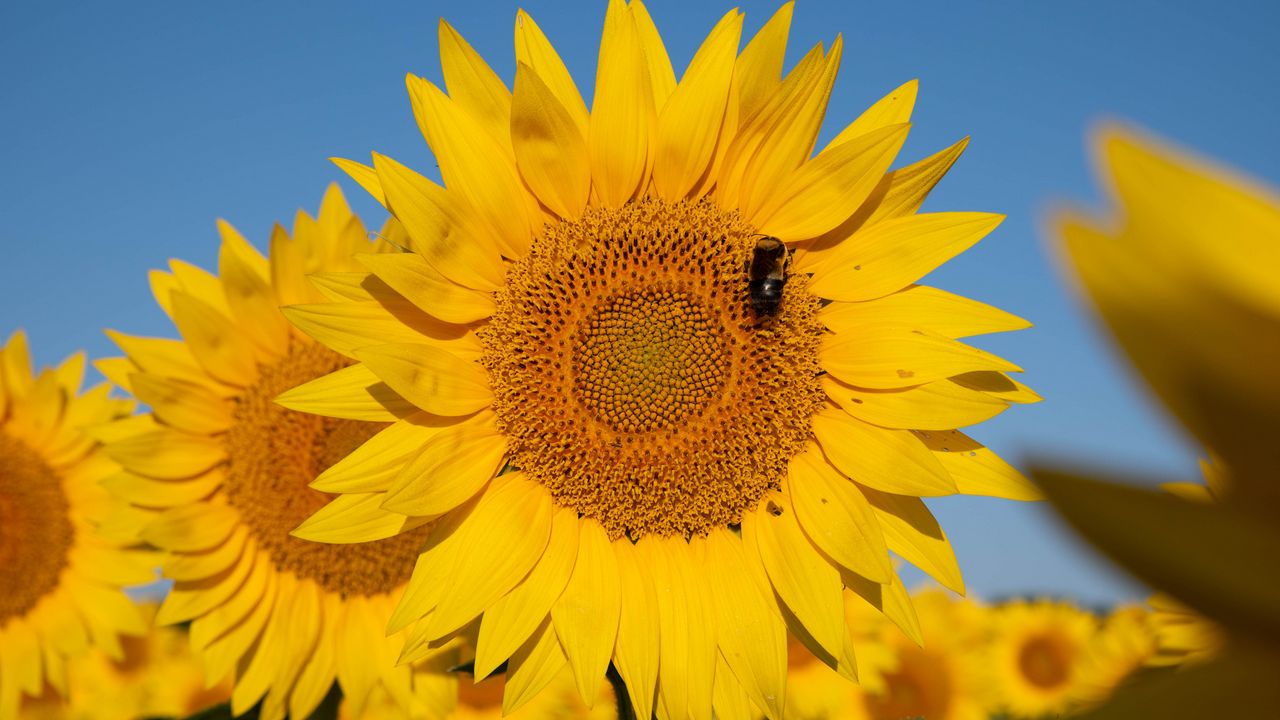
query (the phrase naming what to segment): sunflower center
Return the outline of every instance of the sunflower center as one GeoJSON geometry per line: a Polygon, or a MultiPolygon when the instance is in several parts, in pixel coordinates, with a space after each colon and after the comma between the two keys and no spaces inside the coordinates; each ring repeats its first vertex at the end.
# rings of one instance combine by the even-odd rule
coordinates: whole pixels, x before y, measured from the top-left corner
{"type": "Polygon", "coordinates": [[[284,391],[350,364],[349,360],[316,343],[297,342],[284,359],[262,369],[258,380],[238,398],[232,426],[223,438],[228,459],[224,489],[229,504],[237,510],[262,549],[269,554],[276,568],[313,580],[327,590],[345,595],[373,595],[390,591],[408,580],[427,528],[421,528],[383,540],[351,544],[326,544],[303,541],[288,534],[333,497],[307,487],[318,475],[383,428],[384,424],[316,416],[280,407],[273,399],[284,391]]]}
{"type": "Polygon", "coordinates": [[[737,215],[705,202],[666,202],[649,198],[613,210],[589,208],[579,220],[555,225],[534,241],[529,255],[511,266],[490,324],[480,331],[500,426],[509,439],[514,464],[547,488],[558,503],[599,521],[614,538],[653,534],[688,537],[737,523],[769,490],[778,488],[789,459],[804,446],[811,416],[822,403],[816,354],[822,329],[814,317],[819,301],[805,291],[806,277],[796,275],[787,281],[777,313],[757,317],[748,300],[748,273],[757,236],[737,215]]]}
{"type": "Polygon", "coordinates": [[[69,562],[68,555],[74,540],[74,528],[69,517],[70,505],[62,487],[62,479],[40,454],[23,441],[0,430],[0,628],[11,618],[25,615],[47,594],[57,587],[60,574],[69,562]]]}
{"type": "Polygon", "coordinates": [[[1041,636],[1033,638],[1023,645],[1018,656],[1019,668],[1026,679],[1032,684],[1043,689],[1052,689],[1060,686],[1068,680],[1070,663],[1067,656],[1069,652],[1061,643],[1050,637],[1041,636]]]}
{"type": "Polygon", "coordinates": [[[945,717],[953,693],[951,672],[946,659],[917,647],[899,646],[899,665],[896,670],[885,675],[886,690],[882,695],[866,695],[866,702],[869,715],[876,720],[897,720],[916,717],[933,718],[945,717]]]}

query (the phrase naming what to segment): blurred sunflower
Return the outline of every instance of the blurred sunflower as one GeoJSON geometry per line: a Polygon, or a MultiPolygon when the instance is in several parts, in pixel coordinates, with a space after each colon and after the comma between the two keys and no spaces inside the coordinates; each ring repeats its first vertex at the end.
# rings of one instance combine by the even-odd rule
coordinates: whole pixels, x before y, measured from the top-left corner
{"type": "Polygon", "coordinates": [[[1102,222],[1073,213],[1063,213],[1053,222],[1083,289],[1132,361],[1168,409],[1214,458],[1210,482],[1221,472],[1219,486],[1188,500],[1186,483],[1173,486],[1174,495],[1138,488],[1132,479],[1090,479],[1068,471],[1043,468],[1036,475],[1057,509],[1078,531],[1137,577],[1223,628],[1228,642],[1218,658],[1130,686],[1089,718],[1274,716],[1280,709],[1280,576],[1275,559],[1280,553],[1280,402],[1280,291],[1274,272],[1280,265],[1280,198],[1271,190],[1125,130],[1110,127],[1096,136],[1098,159],[1118,208],[1116,220],[1102,222]]]}
{"type": "Polygon", "coordinates": [[[139,548],[130,527],[119,522],[103,482],[120,471],[82,429],[129,415],[134,404],[109,397],[107,384],[79,393],[86,361],[82,354],[73,355],[59,366],[33,374],[25,335],[19,330],[0,349],[0,720],[16,718],[23,696],[41,696],[48,688],[65,697],[68,690],[67,661],[96,646],[112,658],[122,658],[121,635],[145,634],[145,621],[120,587],[152,581],[154,557],[139,548]]]}
{"type": "MultiPolygon", "coordinates": [[[[281,391],[351,364],[349,360],[292,330],[278,308],[281,304],[311,302],[326,297],[306,280],[309,273],[355,271],[352,253],[394,250],[387,242],[372,242],[335,185],[326,193],[317,218],[299,212],[291,235],[276,227],[267,260],[225,222],[218,225],[222,237],[218,277],[175,259],[169,272],[153,271],[151,281],[157,301],[173,320],[183,340],[136,337],[109,332],[127,357],[99,361],[101,371],[152,409],[100,431],[107,453],[128,471],[109,482],[110,489],[133,504],[143,538],[167,552],[162,573],[175,581],[156,618],[162,624],[191,621],[191,644],[203,659],[210,686],[233,673],[232,711],[239,715],[261,701],[261,718],[306,717],[323,699],[336,678],[355,718],[372,688],[381,684],[404,709],[441,716],[452,704],[454,679],[395,665],[400,639],[384,637],[383,629],[409,577],[426,531],[422,520],[344,530],[353,545],[321,545],[297,540],[288,532],[332,498],[307,486],[335,461],[386,427],[375,418],[327,419],[288,410],[273,403],[281,391]]],[[[408,421],[401,426],[406,442],[432,430],[408,421]]],[[[394,224],[382,232],[394,240],[394,224]]]]}
{"type": "Polygon", "coordinates": [[[988,716],[988,695],[981,666],[987,627],[985,609],[970,601],[956,600],[944,591],[929,589],[911,595],[918,615],[923,641],[923,647],[891,624],[866,612],[864,603],[850,603],[848,617],[852,648],[858,660],[859,682],[856,686],[821,663],[801,646],[794,647],[789,659],[788,702],[784,715],[787,720],[891,720],[920,717],[932,720],[985,720],[988,716]]]}
{"type": "Polygon", "coordinates": [[[1098,623],[1093,615],[1064,602],[1040,600],[1031,602],[1014,601],[1000,607],[994,613],[988,663],[991,689],[1002,709],[1015,718],[1033,718],[1066,712],[1076,698],[1081,683],[1081,663],[1086,649],[1094,639],[1098,623]]]}
{"type": "Polygon", "coordinates": [[[1080,703],[1090,705],[1099,703],[1107,698],[1154,658],[1157,650],[1156,628],[1151,614],[1143,607],[1119,607],[1112,611],[1085,650],[1080,662],[1079,680],[1073,698],[1080,703]]]}
{"type": "Polygon", "coordinates": [[[842,40],[814,47],[784,78],[781,72],[792,7],[786,4],[739,53],[743,16],[732,10],[712,29],[679,82],[644,4],[613,1],[607,9],[591,112],[551,44],[527,14],[517,14],[515,90],[511,91],[447,23],[439,31],[446,92],[410,75],[411,104],[448,189],[385,157],[339,164],[391,211],[407,231],[409,253],[360,256],[366,275],[320,280],[347,289],[347,302],[293,307],[288,317],[312,337],[360,362],[281,396],[282,405],[310,412],[393,424],[321,477],[316,487],[345,495],[297,529],[299,538],[348,542],[355,526],[395,527],[437,520],[389,629],[412,629],[402,657],[410,660],[478,621],[476,672],[482,678],[509,660],[504,704],[513,711],[567,663],[585,700],[592,701],[611,661],[621,673],[638,714],[701,718],[745,702],[776,718],[783,707],[787,628],[829,665],[853,670],[844,646],[843,588],[847,586],[915,634],[915,617],[888,555],[894,551],[957,591],[963,587],[952,549],[920,497],[965,493],[1027,499],[1036,493],[1015,470],[958,430],[1037,397],[1004,374],[1019,368],[954,338],[1028,326],[1004,312],[914,282],[994,229],[1002,217],[983,213],[915,214],[925,196],[963,150],[965,141],[903,169],[888,172],[908,131],[916,83],[898,87],[811,157],[841,56],[842,40]],[[415,437],[403,417],[423,412],[440,426],[415,437]]]}
{"type": "MultiPolygon", "coordinates": [[[[100,652],[92,652],[71,661],[68,671],[70,689],[66,701],[48,696],[35,703],[24,704],[23,715],[34,720],[115,720],[121,718],[186,717],[229,700],[231,695],[230,681],[206,688],[200,662],[192,653],[185,630],[153,625],[146,636],[124,638],[122,659],[113,659],[100,652]]],[[[140,607],[149,624],[157,610],[156,604],[145,604],[140,607]]]]}

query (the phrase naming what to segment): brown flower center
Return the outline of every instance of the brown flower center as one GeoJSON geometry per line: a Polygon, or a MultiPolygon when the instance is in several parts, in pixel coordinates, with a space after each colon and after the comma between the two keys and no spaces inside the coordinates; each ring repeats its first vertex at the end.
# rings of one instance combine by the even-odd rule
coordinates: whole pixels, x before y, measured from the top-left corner
{"type": "Polygon", "coordinates": [[[814,318],[819,301],[805,291],[806,278],[794,275],[787,282],[777,314],[757,317],[748,300],[748,271],[757,236],[739,217],[707,202],[669,203],[649,198],[614,210],[589,209],[579,221],[560,223],[535,240],[529,256],[511,266],[492,321],[481,333],[500,426],[511,442],[513,464],[549,489],[556,501],[602,523],[613,538],[651,533],[689,537],[739,522],[767,491],[778,487],[789,459],[800,450],[809,433],[809,418],[822,402],[816,354],[822,328],[814,318]]]}
{"type": "Polygon", "coordinates": [[[283,408],[273,399],[286,390],[351,364],[349,360],[314,342],[296,342],[284,359],[262,369],[258,380],[237,399],[233,425],[223,438],[228,459],[223,487],[229,504],[239,513],[262,549],[269,553],[277,569],[292,571],[300,577],[313,579],[325,589],[345,595],[370,595],[388,592],[407,581],[428,528],[420,528],[384,540],[351,544],[327,544],[304,541],[288,534],[333,498],[308,486],[322,472],[382,429],[384,424],[316,416],[283,408]]]}
{"type": "Polygon", "coordinates": [[[1061,639],[1045,635],[1030,638],[1021,648],[1018,657],[1019,668],[1024,677],[1033,685],[1042,689],[1054,689],[1067,682],[1070,672],[1072,649],[1061,639]]]}
{"type": "Polygon", "coordinates": [[[69,563],[69,553],[76,533],[69,516],[70,506],[64,491],[60,474],[47,463],[41,455],[23,441],[0,429],[0,627],[5,626],[10,618],[23,616],[58,585],[59,576],[69,563]]]}
{"type": "Polygon", "coordinates": [[[945,717],[954,693],[952,673],[949,666],[943,657],[936,653],[913,646],[899,645],[898,650],[898,668],[885,674],[885,692],[880,695],[867,695],[865,701],[869,716],[877,720],[900,720],[904,718],[940,718],[945,717]]]}

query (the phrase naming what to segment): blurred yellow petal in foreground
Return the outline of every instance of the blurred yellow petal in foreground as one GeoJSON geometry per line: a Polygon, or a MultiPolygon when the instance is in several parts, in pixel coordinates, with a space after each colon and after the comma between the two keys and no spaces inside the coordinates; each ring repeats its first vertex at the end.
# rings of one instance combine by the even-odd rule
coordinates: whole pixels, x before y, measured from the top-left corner
{"type": "Polygon", "coordinates": [[[1280,427],[1280,281],[1280,201],[1274,192],[1124,130],[1108,128],[1097,135],[1097,148],[1118,212],[1106,223],[1064,213],[1053,224],[1083,289],[1130,358],[1174,416],[1214,455],[1224,480],[1214,492],[1217,503],[1135,488],[1130,481],[1108,482],[1061,470],[1041,469],[1036,475],[1050,501],[1072,526],[1122,566],[1150,585],[1222,625],[1229,640],[1220,658],[1139,684],[1087,716],[1092,718],[1273,716],[1280,706],[1280,570],[1280,444],[1273,440],[1280,427]]]}

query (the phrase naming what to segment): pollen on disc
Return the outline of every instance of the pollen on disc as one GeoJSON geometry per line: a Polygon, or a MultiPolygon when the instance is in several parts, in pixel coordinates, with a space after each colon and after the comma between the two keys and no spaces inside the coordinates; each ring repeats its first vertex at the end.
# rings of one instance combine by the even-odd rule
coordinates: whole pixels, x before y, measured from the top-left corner
{"type": "Polygon", "coordinates": [[[612,536],[693,536],[736,523],[769,490],[779,487],[788,460],[802,448],[809,431],[809,418],[822,403],[816,355],[822,328],[814,317],[819,301],[806,292],[803,277],[788,283],[778,315],[763,319],[751,311],[747,293],[748,267],[754,245],[754,228],[708,202],[668,202],[648,199],[615,209],[590,209],[578,220],[553,226],[535,240],[529,256],[511,265],[491,323],[480,331],[500,428],[509,437],[514,464],[549,490],[557,503],[600,521],[612,536]]]}

